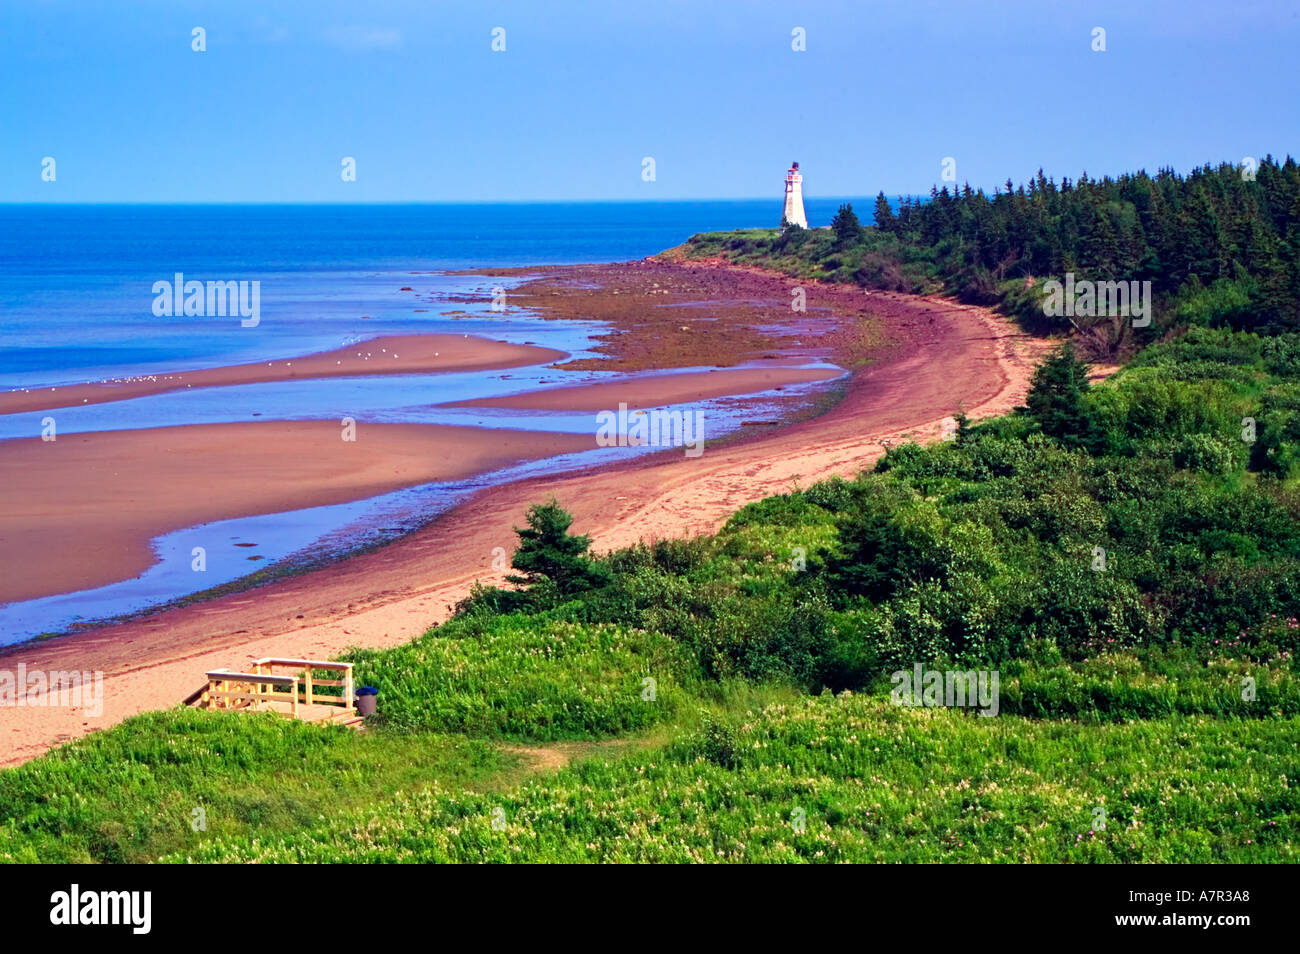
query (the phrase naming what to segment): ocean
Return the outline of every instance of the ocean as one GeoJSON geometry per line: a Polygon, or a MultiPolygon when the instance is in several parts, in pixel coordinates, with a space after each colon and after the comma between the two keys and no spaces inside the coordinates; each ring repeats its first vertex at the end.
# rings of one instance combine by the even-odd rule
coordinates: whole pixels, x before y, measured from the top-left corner
{"type": "MultiPolygon", "coordinates": [[[[420,333],[441,322],[438,314],[416,315],[391,280],[393,273],[494,267],[623,261],[652,255],[703,231],[772,226],[780,219],[779,200],[574,203],[368,205],[1,205],[0,209],[0,388],[81,382],[166,368],[182,370],[304,354],[331,348],[359,336],[420,333]],[[154,316],[152,284],[178,273],[199,281],[261,281],[262,319],[256,328],[244,328],[236,321],[154,316]]],[[[827,224],[841,201],[852,201],[866,222],[871,199],[809,199],[806,203],[810,224],[827,224]]]]}

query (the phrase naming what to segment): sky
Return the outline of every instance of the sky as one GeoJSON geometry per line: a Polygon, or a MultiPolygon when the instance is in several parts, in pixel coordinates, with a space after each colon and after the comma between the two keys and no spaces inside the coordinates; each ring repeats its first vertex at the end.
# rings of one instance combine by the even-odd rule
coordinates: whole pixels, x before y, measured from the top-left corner
{"type": "Polygon", "coordinates": [[[927,194],[951,158],[957,181],[990,190],[1011,178],[1020,183],[1041,168],[1051,177],[1106,174],[1300,153],[1300,0],[1164,0],[999,2],[758,0],[511,0],[365,0],[218,0],[0,0],[0,202],[354,202],[663,199],[779,196],[790,160],[801,162],[806,195],[927,194]],[[343,158],[355,159],[356,181],[343,181],[343,158]],[[203,28],[206,50],[192,50],[194,28],[203,28]],[[504,29],[504,51],[492,50],[495,28],[504,29]],[[1105,29],[1105,51],[1094,51],[1097,27],[1105,29]],[[52,157],[54,182],[42,177],[52,157]]]}

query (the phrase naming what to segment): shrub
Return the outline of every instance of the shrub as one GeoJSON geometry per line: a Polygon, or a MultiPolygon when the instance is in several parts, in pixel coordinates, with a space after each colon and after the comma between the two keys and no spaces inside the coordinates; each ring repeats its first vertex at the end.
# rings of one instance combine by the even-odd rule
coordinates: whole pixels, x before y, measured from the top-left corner
{"type": "Polygon", "coordinates": [[[1229,327],[1235,330],[1250,330],[1255,324],[1255,313],[1254,300],[1258,287],[1252,279],[1237,281],[1221,278],[1215,281],[1208,287],[1194,286],[1187,289],[1174,309],[1174,319],[1176,323],[1214,327],[1229,327]]]}
{"type": "Polygon", "coordinates": [[[1234,472],[1245,460],[1244,446],[1240,441],[1234,446],[1212,436],[1198,433],[1184,436],[1173,455],[1174,463],[1178,468],[1200,470],[1211,474],[1222,475],[1234,472]]]}
{"type": "Polygon", "coordinates": [[[843,600],[862,597],[878,602],[888,599],[905,580],[946,579],[949,555],[944,543],[941,521],[935,508],[913,496],[898,492],[865,497],[858,508],[844,514],[838,522],[838,544],[819,555],[829,591],[843,600]]]}
{"type": "Polygon", "coordinates": [[[736,734],[726,725],[706,714],[699,735],[698,747],[701,755],[710,762],[726,769],[735,769],[738,764],[736,734]]]}

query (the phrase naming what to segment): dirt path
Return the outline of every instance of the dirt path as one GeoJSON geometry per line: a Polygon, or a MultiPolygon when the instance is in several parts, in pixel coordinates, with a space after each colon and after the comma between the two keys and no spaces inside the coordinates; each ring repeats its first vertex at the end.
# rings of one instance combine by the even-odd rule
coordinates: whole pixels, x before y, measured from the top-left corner
{"type": "Polygon", "coordinates": [[[882,365],[856,372],[841,403],[824,415],[708,450],[691,460],[675,450],[620,466],[493,487],[421,530],[373,552],[253,590],[160,613],[120,625],[17,649],[0,659],[0,669],[99,670],[105,672],[103,713],[93,718],[81,709],[17,708],[0,710],[0,764],[21,763],[59,742],[110,725],[130,715],[176,703],[200,684],[203,671],[220,667],[237,668],[253,658],[269,655],[326,658],[352,645],[387,646],[407,641],[442,619],[476,580],[499,581],[491,567],[494,547],[514,548],[513,526],[521,524],[527,506],[553,496],[575,516],[574,531],[592,535],[596,549],[607,550],[639,540],[710,532],[743,504],[833,475],[852,475],[883,454],[883,443],[937,438],[943,419],[959,410],[974,418],[1003,413],[1022,401],[1033,369],[1051,343],[1023,335],[1005,320],[985,310],[936,299],[859,291],[871,304],[892,309],[907,320],[911,339],[882,365]]]}

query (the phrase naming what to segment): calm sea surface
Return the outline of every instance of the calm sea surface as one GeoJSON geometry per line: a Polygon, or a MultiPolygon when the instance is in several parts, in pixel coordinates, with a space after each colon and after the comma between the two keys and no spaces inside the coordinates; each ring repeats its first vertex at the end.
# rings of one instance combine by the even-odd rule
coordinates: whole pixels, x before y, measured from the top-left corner
{"type": "MultiPolygon", "coordinates": [[[[410,297],[392,279],[401,273],[494,266],[605,262],[641,258],[678,244],[698,231],[773,225],[780,217],[780,197],[773,201],[297,206],[248,205],[144,206],[0,206],[0,388],[81,381],[169,367],[183,369],[294,355],[335,347],[356,336],[448,330],[438,312],[413,313],[410,297]],[[154,317],[152,285],[179,272],[188,280],[261,282],[261,323],[253,329],[222,318],[154,317]]],[[[809,222],[827,224],[841,199],[808,200],[809,222]]],[[[479,288],[483,283],[442,275],[436,284],[424,280],[423,289],[454,291],[459,283],[479,288]]],[[[872,203],[860,198],[853,203],[864,215],[872,203]]]]}

